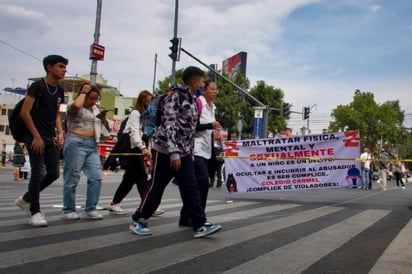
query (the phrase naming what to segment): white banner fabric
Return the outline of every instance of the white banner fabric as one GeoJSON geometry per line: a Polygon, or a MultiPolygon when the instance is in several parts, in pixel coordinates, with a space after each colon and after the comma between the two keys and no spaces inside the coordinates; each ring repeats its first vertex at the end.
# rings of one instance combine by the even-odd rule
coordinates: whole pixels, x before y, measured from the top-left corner
{"type": "Polygon", "coordinates": [[[233,140],[224,142],[225,160],[225,179],[227,192],[232,193],[303,190],[348,187],[358,187],[360,183],[360,164],[358,160],[360,153],[359,131],[355,130],[336,133],[330,133],[310,135],[248,140],[233,140]]]}

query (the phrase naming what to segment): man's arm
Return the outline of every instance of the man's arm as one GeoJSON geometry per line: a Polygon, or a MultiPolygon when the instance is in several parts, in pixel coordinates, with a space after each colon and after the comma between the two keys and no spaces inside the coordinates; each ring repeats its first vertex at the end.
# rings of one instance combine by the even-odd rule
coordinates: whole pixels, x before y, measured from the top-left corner
{"type": "Polygon", "coordinates": [[[31,134],[33,137],[33,141],[30,148],[32,149],[35,154],[39,154],[43,152],[44,150],[44,144],[42,139],[32,119],[31,113],[30,113],[33,107],[36,98],[30,95],[26,95],[20,114],[28,130],[31,134]]]}
{"type": "Polygon", "coordinates": [[[56,123],[57,135],[55,140],[55,144],[58,145],[62,145],[64,141],[64,132],[62,127],[62,123],[59,111],[60,109],[60,105],[58,105],[56,115],[56,123]]]}

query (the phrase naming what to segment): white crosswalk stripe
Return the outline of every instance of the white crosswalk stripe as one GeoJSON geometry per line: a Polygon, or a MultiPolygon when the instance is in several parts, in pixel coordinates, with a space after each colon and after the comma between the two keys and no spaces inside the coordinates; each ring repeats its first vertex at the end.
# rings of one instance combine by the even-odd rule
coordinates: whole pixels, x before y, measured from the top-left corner
{"type": "MultiPolygon", "coordinates": [[[[193,273],[198,268],[211,268],[209,273],[301,273],[363,233],[391,214],[391,210],[379,209],[354,209],[343,205],[318,206],[314,205],[309,207],[287,202],[278,203],[274,202],[249,200],[235,200],[232,204],[222,200],[209,200],[207,210],[210,221],[222,224],[223,230],[205,239],[193,239],[190,229],[180,228],[177,224],[181,203],[179,199],[166,199],[162,201],[161,208],[166,210],[166,214],[151,219],[149,226],[153,233],[150,237],[136,236],[128,230],[132,214],[138,201],[127,197],[122,203],[122,207],[128,211],[128,215],[112,215],[106,210],[102,210],[105,220],[93,221],[84,218],[74,221],[63,220],[60,206],[62,197],[55,195],[42,195],[42,207],[49,222],[49,228],[33,229],[22,221],[23,213],[13,203],[15,197],[9,193],[1,198],[2,212],[0,219],[0,273],[27,272],[39,272],[46,265],[50,272],[81,273],[129,273],[132,268],[138,273],[193,273]],[[254,241],[267,242],[267,249],[252,254],[246,250],[254,241]],[[218,254],[239,253],[233,258],[226,260],[218,254]],[[300,235],[301,227],[307,227],[308,231],[300,235]],[[84,262],[76,261],[76,258],[89,258],[84,262]],[[290,239],[283,235],[291,235],[290,239]]],[[[412,236],[412,219],[392,240],[386,249],[369,270],[372,274],[385,273],[403,273],[406,263],[412,270],[412,236]]],[[[107,196],[100,199],[100,205],[107,206],[112,198],[107,196]]],[[[84,203],[85,196],[78,195],[78,204],[84,203]]]]}

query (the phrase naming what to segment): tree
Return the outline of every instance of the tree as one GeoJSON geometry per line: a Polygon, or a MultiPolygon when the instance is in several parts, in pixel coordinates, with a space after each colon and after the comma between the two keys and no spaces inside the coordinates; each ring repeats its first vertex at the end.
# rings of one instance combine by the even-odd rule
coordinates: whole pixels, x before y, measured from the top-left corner
{"type": "MultiPolygon", "coordinates": [[[[170,75],[163,80],[158,81],[158,87],[154,93],[157,94],[163,94],[167,92],[170,89],[171,77],[170,75]]],[[[181,77],[183,73],[183,69],[180,69],[176,71],[176,84],[180,84],[184,82],[181,79],[181,77]]]]}
{"type": "Polygon", "coordinates": [[[266,84],[263,80],[257,82],[256,86],[250,90],[250,94],[264,104],[269,107],[268,114],[268,131],[271,132],[277,133],[286,128],[286,120],[289,116],[282,116],[281,111],[284,94],[282,90],[266,84]]]}
{"type": "MultiPolygon", "coordinates": [[[[226,81],[220,77],[217,77],[217,84],[219,91],[218,96],[215,101],[216,109],[216,120],[220,122],[223,128],[226,128],[228,131],[228,137],[230,140],[232,132],[237,132],[237,123],[239,119],[243,121],[243,132],[250,132],[251,125],[249,119],[248,121],[246,112],[247,108],[247,103],[245,100],[245,95],[241,92],[237,90],[232,84],[226,81]]],[[[249,80],[241,74],[237,74],[237,75],[233,81],[235,84],[241,87],[246,90],[249,88],[249,80]]]]}
{"type": "Polygon", "coordinates": [[[335,109],[333,110],[331,116],[335,119],[330,123],[329,130],[334,131],[352,130],[357,129],[360,131],[361,139],[361,146],[373,149],[378,149],[378,146],[383,146],[392,149],[396,146],[403,135],[401,126],[404,119],[404,113],[400,108],[399,101],[388,101],[380,105],[375,102],[373,93],[369,92],[361,92],[360,90],[356,90],[354,94],[353,101],[348,105],[340,105],[335,109]]]}
{"type": "MultiPolygon", "coordinates": [[[[412,159],[412,132],[410,129],[404,131],[403,134],[402,142],[400,143],[398,147],[399,157],[402,159],[412,159]]],[[[412,162],[410,161],[406,162],[405,161],[405,165],[410,171],[412,168],[412,162]]]]}
{"type": "MultiPolygon", "coordinates": [[[[242,92],[238,90],[230,83],[226,81],[221,77],[217,77],[217,86],[219,90],[219,94],[215,101],[216,109],[216,120],[220,122],[223,128],[228,129],[228,138],[231,138],[232,133],[237,132],[237,124],[240,119],[243,125],[242,133],[246,136],[252,136],[253,131],[254,115],[253,107],[258,105],[255,102],[242,92]]],[[[285,129],[286,125],[286,117],[280,116],[280,111],[284,95],[283,91],[267,85],[264,81],[258,81],[256,86],[251,89],[250,94],[264,104],[269,107],[268,121],[268,130],[275,133],[285,129]]],[[[248,91],[250,83],[246,77],[238,73],[233,82],[244,90],[248,91]]],[[[171,77],[167,77],[163,80],[158,82],[158,87],[155,93],[165,93],[170,87],[170,81],[171,77]]],[[[184,69],[176,70],[176,83],[182,83],[181,77],[184,69]]]]}

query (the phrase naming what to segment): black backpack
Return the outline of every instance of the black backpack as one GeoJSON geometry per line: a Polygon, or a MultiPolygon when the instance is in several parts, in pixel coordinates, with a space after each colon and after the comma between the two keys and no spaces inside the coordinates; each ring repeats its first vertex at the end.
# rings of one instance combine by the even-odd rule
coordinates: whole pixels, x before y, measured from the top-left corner
{"type": "Polygon", "coordinates": [[[117,141],[115,146],[118,153],[122,153],[129,152],[130,150],[130,138],[129,133],[123,133],[125,127],[129,118],[129,116],[127,116],[122,122],[120,126],[119,130],[117,134],[117,141]]]}
{"type": "MultiPolygon", "coordinates": [[[[25,137],[28,133],[28,129],[27,129],[26,125],[20,115],[20,114],[25,98],[23,98],[15,105],[14,109],[9,112],[8,114],[8,118],[9,126],[13,139],[18,142],[23,142],[25,141],[25,137]]],[[[33,107],[38,109],[38,99],[41,95],[41,93],[39,93],[36,97],[33,107]]]]}

